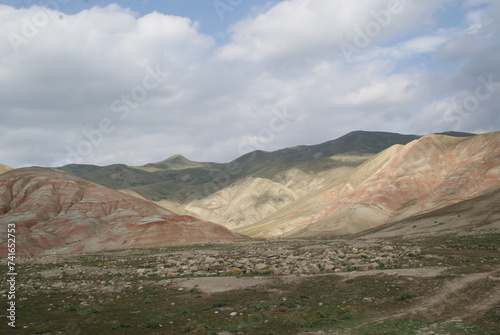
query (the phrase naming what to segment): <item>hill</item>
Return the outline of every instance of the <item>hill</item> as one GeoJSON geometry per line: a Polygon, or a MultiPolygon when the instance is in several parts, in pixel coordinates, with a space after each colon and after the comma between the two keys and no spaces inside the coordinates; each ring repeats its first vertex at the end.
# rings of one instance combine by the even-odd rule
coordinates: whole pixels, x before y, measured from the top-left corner
{"type": "Polygon", "coordinates": [[[274,214],[251,225],[237,229],[238,232],[259,236],[286,236],[305,237],[342,235],[355,233],[390,222],[396,221],[432,211],[480,196],[500,187],[500,132],[462,138],[438,135],[428,135],[405,146],[397,145],[382,152],[357,168],[347,175],[326,186],[321,190],[287,206],[274,214]]]}
{"type": "Polygon", "coordinates": [[[242,237],[218,225],[188,216],[180,216],[148,201],[139,199],[55,170],[35,168],[12,170],[0,176],[0,225],[2,233],[0,239],[0,250],[4,256],[7,248],[7,226],[15,223],[17,255],[35,254],[47,252],[63,253],[97,251],[103,250],[216,241],[231,241],[242,237]]]}

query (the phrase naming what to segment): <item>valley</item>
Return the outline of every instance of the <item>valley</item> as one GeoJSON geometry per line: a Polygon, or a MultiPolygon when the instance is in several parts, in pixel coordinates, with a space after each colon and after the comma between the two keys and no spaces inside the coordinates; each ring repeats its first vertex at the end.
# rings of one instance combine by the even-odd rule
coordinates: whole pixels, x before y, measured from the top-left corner
{"type": "Polygon", "coordinates": [[[89,180],[156,203],[181,214],[193,216],[222,225],[236,232],[253,237],[321,237],[353,234],[388,223],[403,220],[478,197],[498,189],[500,177],[500,132],[477,135],[450,132],[442,134],[422,136],[356,131],[335,140],[312,146],[299,146],[271,152],[254,151],[226,164],[193,162],[179,155],[160,162],[138,167],[119,165],[104,167],[72,165],[58,168],[89,180]]]}
{"type": "MultiPolygon", "coordinates": [[[[104,167],[72,164],[57,169],[36,167],[16,169],[0,166],[0,247],[2,267],[7,268],[7,226],[16,226],[16,334],[185,334],[218,335],[242,334],[341,335],[395,334],[427,335],[498,334],[500,312],[500,132],[476,135],[451,133],[420,136],[358,131],[319,145],[291,147],[273,152],[254,151],[227,163],[193,162],[178,154],[163,161],[142,166],[113,165],[104,167]]],[[[9,290],[0,288],[0,294],[6,302],[9,290]]],[[[8,331],[7,323],[1,323],[0,332],[8,331]]]]}

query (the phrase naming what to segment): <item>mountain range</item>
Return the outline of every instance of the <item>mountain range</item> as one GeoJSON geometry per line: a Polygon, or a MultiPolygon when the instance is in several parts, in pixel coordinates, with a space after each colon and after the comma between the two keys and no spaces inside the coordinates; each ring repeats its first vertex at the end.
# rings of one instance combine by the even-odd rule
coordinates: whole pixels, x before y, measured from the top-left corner
{"type": "Polygon", "coordinates": [[[298,146],[270,152],[254,151],[226,164],[193,162],[180,155],[173,156],[161,162],[135,167],[123,165],[104,166],[70,165],[58,168],[89,180],[156,203],[180,213],[192,215],[222,225],[245,235],[264,237],[309,237],[351,234],[383,224],[440,208],[476,197],[497,186],[499,178],[495,169],[498,163],[498,133],[478,135],[453,132],[423,136],[378,132],[355,131],[335,140],[312,146],[298,146]],[[477,174],[470,174],[471,168],[477,174]],[[484,170],[476,168],[482,165],[484,170]],[[471,189],[470,183],[476,183],[471,189]]]}
{"type": "MultiPolygon", "coordinates": [[[[346,235],[359,236],[389,236],[400,234],[446,233],[455,229],[480,232],[498,231],[500,222],[498,217],[500,180],[500,132],[477,135],[465,133],[450,132],[423,136],[378,132],[355,131],[335,140],[312,146],[298,146],[270,152],[256,151],[244,155],[228,163],[194,162],[178,154],[160,162],[137,166],[118,164],[106,166],[75,164],[59,167],[57,171],[42,169],[9,171],[0,176],[5,184],[12,185],[12,178],[36,180],[36,175],[43,174],[47,184],[52,178],[63,184],[84,183],[71,178],[81,178],[94,187],[101,185],[93,201],[96,206],[108,207],[109,199],[127,198],[127,202],[136,201],[135,208],[150,208],[166,222],[175,215],[185,218],[183,223],[201,222],[200,230],[212,230],[207,236],[203,233],[192,241],[227,240],[242,238],[239,234],[255,237],[289,237],[312,238],[346,235]]],[[[57,249],[74,251],[121,246],[111,240],[96,240],[95,229],[84,224],[86,231],[76,242],[68,234],[58,237],[57,249]]],[[[65,207],[59,204],[42,210],[50,214],[42,219],[57,225],[68,227],[72,219],[52,209],[65,207]],[[63,221],[53,220],[62,215],[63,221]]],[[[127,238],[119,238],[122,247],[167,243],[173,242],[168,238],[152,238],[153,242],[135,243],[122,242],[135,240],[133,229],[127,238]]],[[[29,212],[20,216],[20,222],[28,221],[28,226],[40,218],[26,218],[35,211],[33,202],[27,201],[28,205],[20,206],[29,212]]],[[[47,198],[61,199],[60,186],[44,187],[47,198]]],[[[4,210],[0,223],[17,220],[16,212],[4,210]]],[[[9,196],[10,188],[5,188],[0,192],[5,204],[13,201],[9,196]]],[[[29,242],[28,249],[44,250],[52,247],[29,242]]],[[[106,230],[103,236],[115,236],[126,233],[120,229],[112,231],[106,230]]],[[[146,212],[137,213],[133,220],[148,220],[146,212]]],[[[98,219],[104,222],[113,216],[103,214],[98,219]]],[[[175,233],[167,232],[177,242],[182,242],[175,233]]],[[[32,200],[40,202],[42,194],[32,200]]],[[[34,241],[32,235],[25,240],[34,241]]],[[[124,227],[119,221],[115,226],[124,227]]]]}
{"type": "MultiPolygon", "coordinates": [[[[428,135],[405,145],[397,145],[383,151],[348,174],[317,191],[293,203],[260,221],[236,230],[244,234],[267,237],[276,236],[310,237],[352,234],[384,224],[409,218],[475,198],[496,190],[500,189],[500,132],[464,138],[438,135],[428,135]]],[[[497,208],[498,201],[491,197],[491,209],[497,208]]]]}

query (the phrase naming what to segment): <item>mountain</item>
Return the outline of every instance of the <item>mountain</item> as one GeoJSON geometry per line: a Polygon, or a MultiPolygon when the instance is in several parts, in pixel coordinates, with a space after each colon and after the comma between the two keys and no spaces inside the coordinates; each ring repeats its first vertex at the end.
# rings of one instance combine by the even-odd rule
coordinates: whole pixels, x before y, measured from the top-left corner
{"type": "MultiPolygon", "coordinates": [[[[396,144],[405,145],[422,137],[417,135],[405,135],[383,132],[354,131],[335,140],[309,146],[304,145],[268,152],[258,150],[242,156],[229,163],[194,162],[180,155],[175,155],[163,161],[142,166],[129,166],[118,164],[102,167],[87,165],[69,165],[58,168],[93,182],[155,202],[160,205],[184,214],[193,215],[203,219],[221,224],[232,229],[239,229],[263,220],[287,206],[316,193],[324,187],[329,187],[350,174],[361,165],[382,151],[396,144]]],[[[474,134],[448,132],[442,133],[456,137],[468,137],[474,134]]],[[[376,169],[368,170],[364,169],[364,174],[375,173],[376,169]]],[[[362,177],[357,173],[358,179],[362,177]]]]}
{"type": "Polygon", "coordinates": [[[17,255],[35,254],[47,252],[66,253],[71,252],[91,252],[110,249],[157,246],[161,245],[234,240],[242,237],[233,233],[224,227],[189,216],[180,216],[153,203],[130,196],[60,171],[38,168],[15,169],[0,175],[0,252],[6,255],[7,243],[7,227],[11,224],[16,224],[16,239],[17,255]]]}
{"type": "Polygon", "coordinates": [[[5,165],[1,164],[0,165],[0,174],[4,173],[10,170],[11,170],[11,168],[5,165]]]}
{"type": "MultiPolygon", "coordinates": [[[[257,184],[245,179],[259,178],[264,183],[275,180],[281,174],[293,174],[297,169],[315,178],[308,177],[300,183],[312,183],[300,187],[308,189],[316,189],[326,182],[321,176],[326,172],[335,177],[348,172],[370,158],[375,154],[395,144],[406,144],[420,136],[379,132],[354,131],[338,139],[311,146],[300,146],[268,152],[258,150],[244,155],[228,163],[209,163],[193,162],[180,155],[173,156],[161,162],[148,164],[141,166],[129,166],[118,164],[103,167],[91,165],[73,164],[56,168],[113,189],[132,192],[154,202],[172,204],[176,207],[184,209],[188,207],[197,212],[201,211],[197,207],[205,203],[211,195],[217,198],[219,192],[242,183],[257,184]]],[[[266,201],[266,195],[252,198],[257,202],[266,201]]],[[[231,209],[227,209],[228,213],[220,216],[221,220],[231,214],[231,209]]],[[[242,220],[243,224],[254,222],[252,218],[242,220]]],[[[219,217],[217,213],[209,216],[219,217]]],[[[287,203],[279,201],[282,205],[287,203]]]]}
{"type": "Polygon", "coordinates": [[[391,133],[355,131],[335,140],[312,146],[300,146],[278,150],[273,152],[266,152],[258,150],[244,155],[226,164],[193,162],[180,155],[173,156],[161,162],[148,164],[134,167],[118,164],[102,167],[92,165],[72,164],[56,168],[61,170],[114,189],[131,189],[147,199],[155,201],[164,200],[183,201],[192,190],[206,189],[205,197],[240,179],[250,176],[269,178],[282,171],[295,167],[305,170],[323,171],[335,166],[356,166],[373,155],[395,144],[405,144],[419,137],[415,135],[404,135],[391,133]],[[332,160],[331,157],[344,155],[358,157],[353,163],[346,160],[332,160]],[[219,188],[213,187],[214,182],[219,188]]]}
{"type": "Polygon", "coordinates": [[[240,233],[263,237],[278,236],[311,237],[351,234],[392,222],[429,212],[477,197],[500,187],[500,132],[466,137],[454,137],[439,135],[429,135],[405,145],[397,145],[385,150],[343,177],[326,186],[320,191],[292,203],[271,215],[253,224],[236,229],[240,233]]]}
{"type": "MultiPolygon", "coordinates": [[[[371,132],[355,131],[336,140],[313,146],[302,146],[284,149],[268,153],[259,151],[248,154],[234,161],[241,167],[246,167],[246,173],[240,178],[222,187],[214,192],[207,192],[190,200],[184,201],[181,205],[186,212],[201,218],[221,224],[231,229],[238,231],[244,227],[260,221],[274,213],[308,195],[312,194],[338,180],[351,172],[358,166],[385,148],[390,147],[392,143],[405,144],[421,137],[413,135],[404,135],[380,132],[371,132]]],[[[472,134],[448,132],[458,136],[469,136],[472,134]]]]}
{"type": "Polygon", "coordinates": [[[188,159],[183,156],[178,154],[170,157],[165,160],[160,162],[147,164],[143,166],[136,168],[148,171],[167,170],[181,170],[197,168],[214,169],[219,168],[222,164],[215,163],[211,163],[195,162],[188,159]]]}

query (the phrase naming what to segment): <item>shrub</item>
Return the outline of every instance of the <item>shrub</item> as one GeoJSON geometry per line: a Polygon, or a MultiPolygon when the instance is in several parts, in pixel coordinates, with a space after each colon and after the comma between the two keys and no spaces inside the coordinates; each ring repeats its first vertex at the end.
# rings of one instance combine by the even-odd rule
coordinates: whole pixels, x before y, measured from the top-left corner
{"type": "Polygon", "coordinates": [[[149,321],[144,324],[143,323],[143,328],[152,329],[157,329],[161,327],[161,324],[159,322],[155,321],[149,321]]]}
{"type": "Polygon", "coordinates": [[[213,308],[217,308],[227,306],[227,300],[219,300],[215,302],[214,302],[212,306],[213,308]]]}

